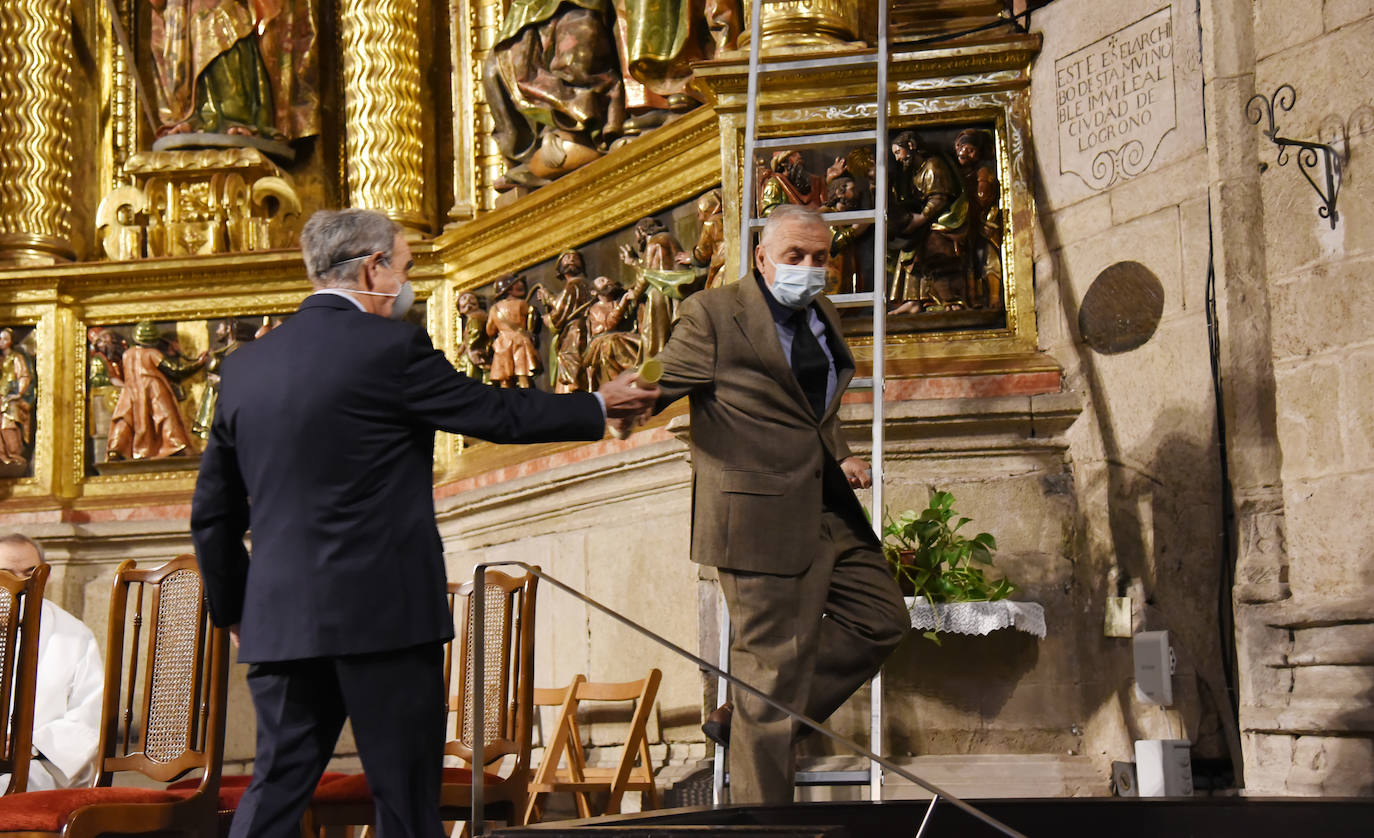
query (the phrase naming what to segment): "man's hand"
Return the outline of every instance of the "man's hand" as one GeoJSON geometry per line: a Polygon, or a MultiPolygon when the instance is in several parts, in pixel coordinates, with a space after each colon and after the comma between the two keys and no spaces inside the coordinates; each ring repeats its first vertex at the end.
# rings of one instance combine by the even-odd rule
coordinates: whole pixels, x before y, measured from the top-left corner
{"type": "Polygon", "coordinates": [[[611,420],[628,419],[646,419],[650,413],[660,394],[659,388],[655,385],[638,379],[637,372],[632,369],[623,372],[615,379],[602,386],[598,391],[605,403],[607,418],[611,420]]]}
{"type": "Polygon", "coordinates": [[[240,644],[240,624],[236,623],[229,627],[229,631],[232,644],[237,649],[240,644]]]}
{"type": "Polygon", "coordinates": [[[871,487],[872,483],[871,472],[866,461],[859,457],[852,456],[839,463],[851,487],[858,489],[871,487]]]}

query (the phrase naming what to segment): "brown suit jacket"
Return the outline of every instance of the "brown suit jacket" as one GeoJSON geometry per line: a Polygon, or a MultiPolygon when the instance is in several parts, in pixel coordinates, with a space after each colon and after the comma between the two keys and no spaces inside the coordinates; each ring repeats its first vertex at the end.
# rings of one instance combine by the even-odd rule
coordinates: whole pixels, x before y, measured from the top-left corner
{"type": "Polygon", "coordinates": [[[837,463],[851,455],[836,418],[840,397],[854,373],[854,362],[842,338],[836,308],[822,296],[816,305],[827,326],[837,374],[836,393],[822,417],[815,416],[782,351],[770,310],[757,281],[749,279],[692,295],[684,301],[671,338],[658,357],[663,363],[659,409],[685,395],[690,395],[691,441],[694,473],[692,561],[733,570],[792,575],[809,568],[819,544],[822,501],[841,499],[847,513],[863,514],[837,463]]]}

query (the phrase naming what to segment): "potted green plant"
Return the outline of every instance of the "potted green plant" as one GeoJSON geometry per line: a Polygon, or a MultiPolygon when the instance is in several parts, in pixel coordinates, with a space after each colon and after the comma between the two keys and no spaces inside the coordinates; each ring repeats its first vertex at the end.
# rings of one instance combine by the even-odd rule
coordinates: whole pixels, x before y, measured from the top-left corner
{"type": "MultiPolygon", "coordinates": [[[[972,520],[961,516],[953,509],[954,497],[950,492],[935,491],[926,509],[919,512],[908,510],[885,522],[883,545],[884,553],[904,594],[924,598],[934,606],[943,603],[1002,600],[1017,589],[1007,578],[988,580],[981,566],[990,567],[997,547],[994,536],[984,531],[969,538],[959,531],[972,520]]],[[[937,629],[924,634],[937,643],[939,608],[935,607],[937,629]]]]}

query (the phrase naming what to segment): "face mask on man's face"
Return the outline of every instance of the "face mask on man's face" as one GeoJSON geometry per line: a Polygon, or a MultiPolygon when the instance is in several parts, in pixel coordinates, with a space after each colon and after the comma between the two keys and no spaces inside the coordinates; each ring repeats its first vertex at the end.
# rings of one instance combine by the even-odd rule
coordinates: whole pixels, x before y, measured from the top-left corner
{"type": "Polygon", "coordinates": [[[391,293],[368,291],[357,289],[347,289],[354,293],[372,296],[389,297],[394,299],[393,305],[388,318],[394,320],[402,320],[414,304],[414,289],[409,281],[404,281],[397,292],[391,293]]]}
{"type": "Polygon", "coordinates": [[[770,290],[776,300],[785,307],[796,309],[803,309],[822,292],[825,286],[827,277],[826,268],[775,263],[773,283],[770,290]]]}

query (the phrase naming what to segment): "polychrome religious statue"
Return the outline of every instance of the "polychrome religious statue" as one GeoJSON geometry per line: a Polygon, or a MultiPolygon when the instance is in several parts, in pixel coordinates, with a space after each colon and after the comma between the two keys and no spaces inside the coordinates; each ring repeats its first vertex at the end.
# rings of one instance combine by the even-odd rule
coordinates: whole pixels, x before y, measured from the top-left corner
{"type": "Polygon", "coordinates": [[[782,149],[772,155],[768,169],[762,173],[758,199],[759,217],[765,217],[777,206],[785,203],[806,206],[817,210],[825,199],[825,183],[840,174],[844,165],[843,158],[837,159],[827,171],[825,179],[807,170],[801,151],[782,149]]]}
{"type": "Polygon", "coordinates": [[[562,288],[555,296],[541,285],[536,287],[536,297],[547,308],[544,322],[550,330],[550,378],[556,392],[565,393],[580,390],[582,357],[587,345],[586,313],[594,301],[587,283],[584,257],[573,249],[559,254],[555,271],[558,278],[562,280],[562,288]]]}
{"type": "Polygon", "coordinates": [[[165,344],[155,325],[146,319],[135,326],[134,345],[125,350],[123,356],[123,385],[112,416],[107,445],[107,461],[154,459],[189,454],[190,438],[181,413],[180,402],[184,396],[177,383],[201,370],[207,361],[208,353],[195,360],[183,358],[173,345],[165,344]]]}
{"type": "Polygon", "coordinates": [[[723,206],[720,189],[712,189],[698,198],[696,208],[700,229],[697,241],[691,252],[691,264],[705,271],[704,287],[708,289],[718,287],[724,283],[724,269],[727,247],[724,228],[723,206]]]}
{"type": "Polygon", "coordinates": [[[35,382],[32,360],[24,350],[15,344],[13,329],[0,329],[0,439],[0,476],[16,476],[24,473],[28,465],[28,448],[33,438],[32,412],[35,395],[35,382]]]}
{"type": "Polygon", "coordinates": [[[739,31],[739,0],[545,0],[511,0],[484,71],[483,84],[494,122],[493,138],[511,166],[494,186],[499,190],[541,186],[599,157],[620,141],[656,127],[700,103],[700,96],[690,84],[692,61],[714,57],[719,50],[732,48],[739,31]]]}
{"type": "Polygon", "coordinates": [[[206,388],[192,428],[193,434],[203,440],[207,440],[217,405],[220,386],[220,370],[223,360],[238,349],[245,343],[254,339],[255,326],[235,318],[226,318],[216,328],[215,338],[222,346],[210,351],[205,361],[206,388]]]}
{"type": "Polygon", "coordinates": [[[959,242],[964,271],[968,281],[967,299],[974,308],[1001,309],[1003,276],[1001,254],[1003,235],[1000,183],[993,160],[992,135],[985,130],[965,129],[956,136],[954,150],[964,194],[969,204],[967,220],[959,242]]]}
{"type": "Polygon", "coordinates": [[[891,177],[891,234],[889,238],[889,252],[896,251],[896,261],[889,297],[892,307],[889,314],[905,314],[934,309],[943,310],[968,307],[956,275],[951,276],[950,265],[955,258],[953,243],[947,234],[965,223],[967,203],[955,200],[961,196],[960,185],[949,164],[914,131],[904,131],[892,138],[891,149],[896,165],[891,177]]]}
{"type": "Polygon", "coordinates": [[[512,166],[495,188],[541,185],[602,155],[624,131],[626,115],[624,90],[613,31],[613,11],[608,0],[512,0],[505,14],[501,30],[484,68],[483,83],[494,122],[493,139],[512,166]]]}
{"type": "Polygon", "coordinates": [[[605,276],[599,276],[592,282],[595,299],[587,314],[589,340],[582,364],[583,389],[593,391],[637,364],[639,355],[639,336],[627,328],[630,316],[636,305],[636,300],[617,281],[605,276]]]}
{"type": "Polygon", "coordinates": [[[488,316],[478,295],[470,291],[459,294],[457,308],[460,320],[459,333],[461,337],[456,368],[470,378],[490,384],[491,348],[491,338],[487,333],[488,316]]]}
{"type": "Polygon", "coordinates": [[[160,122],[158,136],[190,132],[251,135],[277,140],[291,140],[320,133],[318,42],[315,24],[316,0],[147,0],[152,7],[150,41],[160,122]]]}
{"type": "Polygon", "coordinates": [[[663,224],[655,218],[647,217],[637,222],[634,229],[635,245],[621,245],[620,252],[622,261],[634,269],[637,275],[636,282],[629,292],[634,299],[644,298],[637,317],[637,329],[640,339],[640,362],[658,354],[666,343],[675,311],[676,303],[695,290],[696,273],[685,266],[690,264],[690,258],[663,224]]]}
{"type": "Polygon", "coordinates": [[[527,284],[523,276],[505,275],[498,279],[494,286],[495,301],[489,310],[486,329],[489,336],[493,336],[490,376],[491,383],[507,388],[514,386],[527,389],[531,386],[533,376],[540,370],[538,354],[533,337],[533,332],[539,322],[533,309],[526,300],[527,284]]]}
{"type": "MultiPolygon", "coordinates": [[[[863,256],[872,254],[871,222],[859,222],[850,224],[831,224],[831,236],[830,259],[827,265],[827,293],[856,293],[864,290],[865,281],[863,268],[871,259],[865,260],[863,256]]],[[[821,212],[847,212],[861,209],[856,182],[850,176],[839,176],[830,181],[827,187],[827,199],[821,206],[821,212]]]]}

